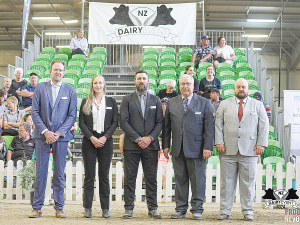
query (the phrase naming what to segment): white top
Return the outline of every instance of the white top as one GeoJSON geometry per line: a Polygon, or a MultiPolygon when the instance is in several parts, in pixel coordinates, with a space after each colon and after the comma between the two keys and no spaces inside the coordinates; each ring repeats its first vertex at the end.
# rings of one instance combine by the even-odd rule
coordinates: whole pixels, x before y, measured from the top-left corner
{"type": "Polygon", "coordinates": [[[92,107],[93,121],[93,130],[100,134],[100,133],[104,132],[104,125],[106,110],[106,106],[105,95],[103,95],[101,101],[100,106],[97,102],[95,98],[94,98],[92,107]]]}
{"type": "Polygon", "coordinates": [[[232,48],[230,47],[232,46],[226,45],[224,46],[226,47],[221,48],[218,46],[217,45],[214,49],[214,52],[215,54],[217,49],[217,57],[228,58],[230,58],[231,55],[235,53],[234,52],[232,48]]]}
{"type": "Polygon", "coordinates": [[[70,51],[71,49],[71,52],[74,47],[83,48],[84,50],[85,51],[86,51],[88,46],[87,39],[83,37],[82,37],[79,41],[77,37],[73,37],[75,38],[72,38],[70,45],[70,51]]]}

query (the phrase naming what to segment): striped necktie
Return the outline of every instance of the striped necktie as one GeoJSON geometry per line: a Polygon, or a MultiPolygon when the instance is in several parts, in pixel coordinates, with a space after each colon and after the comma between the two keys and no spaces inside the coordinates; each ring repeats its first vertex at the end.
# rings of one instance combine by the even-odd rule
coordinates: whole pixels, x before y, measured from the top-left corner
{"type": "Polygon", "coordinates": [[[188,98],[183,98],[183,104],[184,112],[186,112],[188,107],[188,98]]]}

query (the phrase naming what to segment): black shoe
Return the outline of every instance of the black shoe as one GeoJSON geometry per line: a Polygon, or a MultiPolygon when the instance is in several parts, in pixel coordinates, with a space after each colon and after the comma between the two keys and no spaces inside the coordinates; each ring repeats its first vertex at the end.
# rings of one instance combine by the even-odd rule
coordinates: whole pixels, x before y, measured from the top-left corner
{"type": "Polygon", "coordinates": [[[157,219],[161,219],[163,217],[156,211],[158,210],[149,210],[148,213],[149,216],[157,219]]]}
{"type": "Polygon", "coordinates": [[[170,218],[175,219],[181,219],[186,218],[186,213],[176,212],[170,216],[172,217],[170,218]]]}
{"type": "Polygon", "coordinates": [[[102,217],[105,218],[110,218],[110,214],[109,209],[103,209],[102,212],[102,217]]]}
{"type": "Polygon", "coordinates": [[[84,217],[87,218],[92,218],[92,209],[90,208],[85,208],[84,217]]]}
{"type": "Polygon", "coordinates": [[[124,215],[123,213],[123,218],[128,218],[128,219],[132,218],[133,214],[133,210],[125,210],[124,215]]]}

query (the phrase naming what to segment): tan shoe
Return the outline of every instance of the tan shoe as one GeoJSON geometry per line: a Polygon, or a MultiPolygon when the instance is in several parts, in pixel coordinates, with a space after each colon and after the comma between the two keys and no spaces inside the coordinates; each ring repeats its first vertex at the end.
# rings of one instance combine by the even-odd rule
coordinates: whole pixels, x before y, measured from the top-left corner
{"type": "Polygon", "coordinates": [[[61,210],[56,210],[56,217],[59,218],[66,218],[66,217],[65,213],[61,210]]]}
{"type": "Polygon", "coordinates": [[[42,211],[37,209],[33,209],[32,213],[29,215],[29,218],[37,218],[42,216],[42,211]]]}

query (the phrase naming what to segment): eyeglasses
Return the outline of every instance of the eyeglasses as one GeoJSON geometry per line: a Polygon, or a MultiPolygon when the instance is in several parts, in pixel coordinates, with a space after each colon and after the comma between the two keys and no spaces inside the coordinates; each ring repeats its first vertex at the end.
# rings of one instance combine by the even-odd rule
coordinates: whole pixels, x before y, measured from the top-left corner
{"type": "Polygon", "coordinates": [[[191,86],[193,84],[191,83],[180,83],[181,86],[191,86]]]}

